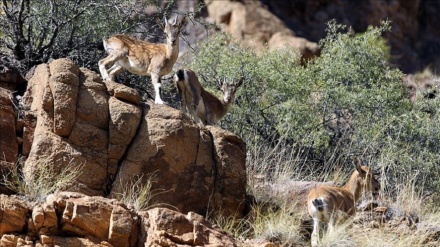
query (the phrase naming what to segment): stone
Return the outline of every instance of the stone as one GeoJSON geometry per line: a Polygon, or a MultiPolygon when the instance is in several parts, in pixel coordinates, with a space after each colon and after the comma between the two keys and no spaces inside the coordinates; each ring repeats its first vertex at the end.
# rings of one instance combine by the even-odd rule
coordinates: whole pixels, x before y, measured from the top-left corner
{"type": "Polygon", "coordinates": [[[11,233],[22,232],[27,222],[27,215],[30,210],[29,205],[24,201],[15,197],[11,196],[11,197],[4,195],[0,195],[0,236],[11,233]]]}
{"type": "Polygon", "coordinates": [[[115,97],[123,101],[126,101],[132,104],[139,105],[140,103],[141,97],[139,93],[139,92],[132,88],[125,86],[125,85],[114,82],[114,81],[107,80],[106,79],[105,84],[110,95],[115,97]]]}
{"type": "Polygon", "coordinates": [[[238,246],[236,241],[233,237],[217,227],[215,227],[201,216],[190,211],[187,215],[165,208],[155,208],[147,211],[148,215],[147,221],[149,226],[146,240],[144,244],[146,246],[238,246]]]}
{"type": "Polygon", "coordinates": [[[17,161],[18,151],[18,143],[16,133],[15,114],[13,101],[13,96],[12,92],[3,88],[0,88],[0,161],[4,161],[14,163],[17,161]]]}

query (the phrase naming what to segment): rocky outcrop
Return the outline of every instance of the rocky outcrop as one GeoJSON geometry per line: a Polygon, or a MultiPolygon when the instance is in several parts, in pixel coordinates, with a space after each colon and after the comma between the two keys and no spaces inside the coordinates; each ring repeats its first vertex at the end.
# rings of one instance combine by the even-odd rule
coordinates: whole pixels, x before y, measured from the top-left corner
{"type": "Polygon", "coordinates": [[[209,17],[223,26],[223,30],[231,34],[248,47],[261,48],[266,42],[271,49],[287,44],[298,49],[304,57],[310,58],[310,54],[316,55],[320,53],[316,42],[325,37],[328,21],[333,20],[351,27],[354,32],[365,32],[369,25],[378,26],[382,20],[390,20],[392,26],[391,31],[384,34],[391,48],[391,62],[396,65],[405,73],[414,73],[422,70],[428,66],[435,72],[440,71],[440,22],[437,21],[440,4],[435,1],[406,0],[376,1],[355,1],[333,0],[329,1],[315,0],[301,0],[297,1],[271,0],[256,1],[248,0],[239,1],[229,0],[223,1],[205,0],[209,17]]]}
{"type": "MultiPolygon", "coordinates": [[[[4,154],[0,160],[2,176],[15,168],[14,164],[24,161],[23,168],[24,179],[38,180],[40,172],[54,172],[53,177],[66,175],[62,171],[67,168],[74,172],[79,168],[80,174],[64,189],[70,191],[53,194],[40,194],[30,197],[23,192],[23,197],[0,195],[0,246],[140,246],[187,245],[237,246],[235,239],[203,218],[200,214],[221,214],[225,217],[242,216],[245,196],[246,180],[245,168],[246,146],[242,139],[231,133],[216,127],[201,127],[180,111],[165,105],[151,105],[143,103],[137,91],[114,82],[103,82],[96,73],[77,66],[69,59],[60,59],[37,66],[29,78],[28,87],[23,97],[15,99],[11,92],[0,88],[0,135],[0,149],[4,154]],[[126,205],[118,201],[129,184],[137,178],[148,180],[153,173],[151,210],[142,211],[130,204],[126,205]],[[153,207],[161,204],[179,211],[153,207]],[[49,170],[40,169],[49,166],[49,170]],[[17,160],[21,154],[22,161],[17,160]]],[[[0,186],[1,193],[11,192],[0,186]]]]}
{"type": "Polygon", "coordinates": [[[127,208],[127,206],[115,200],[94,196],[88,196],[78,193],[63,192],[49,195],[44,202],[31,205],[30,203],[13,196],[0,195],[1,202],[0,207],[0,246],[113,246],[117,247],[140,246],[237,246],[237,242],[233,237],[207,221],[202,216],[192,212],[184,214],[165,208],[156,208],[140,212],[135,212],[127,208]]]}
{"type": "Polygon", "coordinates": [[[80,191],[90,195],[103,195],[105,186],[107,182],[108,142],[108,135],[106,129],[108,129],[108,96],[105,87],[96,74],[92,75],[84,69],[80,70],[72,61],[65,59],[58,59],[49,64],[42,64],[38,66],[29,82],[29,86],[24,96],[24,103],[37,117],[36,125],[31,148],[24,167],[24,175],[31,180],[37,168],[48,164],[52,165],[55,171],[60,171],[66,167],[75,167],[80,166],[83,172],[77,179],[74,190],[80,191]],[[86,90],[93,97],[92,104],[88,100],[86,90]],[[93,118],[88,118],[88,115],[93,115],[93,118]]]}
{"type": "Polygon", "coordinates": [[[288,46],[298,50],[302,57],[306,59],[310,59],[320,54],[320,49],[317,43],[308,41],[307,39],[301,37],[297,37],[293,31],[283,23],[283,21],[266,8],[260,1],[234,1],[232,0],[226,1],[205,0],[209,15],[216,23],[221,24],[223,31],[230,33],[245,47],[249,47],[257,49],[262,49],[266,44],[271,50],[288,46]]]}
{"type": "MultiPolygon", "coordinates": [[[[184,213],[191,211],[204,215],[216,211],[228,216],[240,216],[243,212],[246,184],[245,164],[246,148],[242,139],[231,133],[216,127],[205,128],[198,125],[190,118],[180,111],[165,105],[152,105],[141,103],[141,98],[136,90],[114,82],[102,82],[97,74],[87,69],[79,68],[69,59],[57,59],[48,64],[42,64],[36,67],[29,79],[27,90],[23,97],[15,102],[11,91],[0,89],[1,108],[0,150],[4,155],[0,158],[3,174],[7,174],[16,162],[20,154],[24,161],[23,176],[31,181],[36,180],[42,168],[49,167],[54,176],[61,174],[67,169],[72,172],[79,170],[78,176],[64,190],[84,193],[90,196],[110,196],[118,199],[130,183],[139,178],[145,182],[153,175],[153,181],[151,190],[155,192],[151,204],[163,203],[174,207],[184,213]]],[[[45,195],[38,195],[35,199],[42,200],[45,195]]],[[[1,187],[3,194],[8,190],[1,187]]]]}
{"type": "Polygon", "coordinates": [[[153,105],[144,108],[139,133],[134,139],[121,166],[112,189],[113,196],[117,198],[122,192],[124,185],[132,183],[140,174],[144,174],[142,180],[145,185],[152,175],[154,183],[153,190],[157,193],[152,199],[152,204],[161,203],[168,203],[185,212],[194,211],[204,215],[212,210],[221,211],[226,215],[236,215],[242,212],[246,185],[245,162],[245,145],[243,141],[232,133],[222,130],[217,127],[201,128],[192,120],[180,111],[172,110],[167,106],[153,105]]]}
{"type": "Polygon", "coordinates": [[[26,215],[28,212],[30,207],[27,202],[18,198],[13,196],[9,197],[5,195],[0,195],[0,236],[5,235],[3,234],[14,232],[20,232],[24,231],[27,221],[26,215]]]}
{"type": "MultiPolygon", "coordinates": [[[[381,21],[390,20],[392,26],[391,31],[384,34],[391,48],[392,62],[406,73],[412,73],[423,70],[428,64],[435,72],[440,70],[440,22],[437,21],[440,4],[436,1],[405,0],[377,1],[355,1],[333,0],[329,1],[313,0],[286,1],[280,0],[272,0],[270,1],[261,1],[264,8],[278,17],[287,27],[295,32],[297,36],[302,37],[313,42],[317,42],[325,36],[327,22],[333,20],[351,27],[355,33],[365,32],[369,25],[379,26],[381,21]]],[[[252,1],[243,1],[247,4],[252,1]]]]}

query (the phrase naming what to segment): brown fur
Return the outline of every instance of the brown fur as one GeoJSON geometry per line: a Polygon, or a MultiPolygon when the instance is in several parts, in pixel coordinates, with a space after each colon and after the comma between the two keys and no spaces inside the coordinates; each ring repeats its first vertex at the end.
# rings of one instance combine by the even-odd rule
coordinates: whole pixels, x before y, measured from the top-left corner
{"type": "Polygon", "coordinates": [[[307,203],[309,215],[313,218],[313,230],[311,238],[312,246],[317,246],[319,241],[320,229],[324,223],[328,225],[328,231],[332,231],[335,225],[343,221],[348,217],[353,216],[356,212],[356,202],[361,198],[363,191],[370,191],[377,192],[380,188],[379,182],[374,178],[372,168],[358,164],[346,185],[342,187],[328,186],[320,186],[313,189],[309,192],[307,203]]]}
{"type": "Polygon", "coordinates": [[[159,104],[163,103],[160,97],[160,77],[170,73],[178,57],[179,51],[179,34],[184,23],[184,19],[178,24],[175,22],[170,24],[165,18],[165,26],[164,30],[167,36],[167,40],[166,44],[157,44],[139,40],[128,35],[120,34],[103,41],[105,49],[109,55],[98,62],[99,68],[102,76],[104,80],[114,80],[115,76],[120,73],[125,69],[135,74],[146,76],[150,76],[155,90],[155,102],[159,104]]]}
{"type": "Polygon", "coordinates": [[[192,70],[186,69],[184,70],[180,70],[175,74],[174,80],[177,88],[178,88],[181,99],[181,104],[182,110],[186,109],[194,118],[199,124],[210,125],[216,124],[228,111],[235,97],[235,93],[237,89],[242,83],[243,79],[236,84],[224,82],[221,87],[222,95],[220,99],[205,90],[201,85],[195,73],[192,70]]]}

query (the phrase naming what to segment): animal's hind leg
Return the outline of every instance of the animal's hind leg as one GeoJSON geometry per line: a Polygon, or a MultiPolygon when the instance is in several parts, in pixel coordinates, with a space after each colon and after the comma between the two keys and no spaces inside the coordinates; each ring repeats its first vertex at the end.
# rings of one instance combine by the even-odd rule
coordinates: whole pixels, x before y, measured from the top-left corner
{"type": "Polygon", "coordinates": [[[182,112],[186,112],[190,109],[187,109],[186,102],[186,92],[185,88],[182,89],[178,84],[177,88],[178,90],[178,94],[180,98],[181,110],[182,112]]]}
{"type": "Polygon", "coordinates": [[[313,228],[311,236],[311,246],[313,247],[318,246],[319,242],[321,227],[321,222],[317,219],[314,218],[313,221],[313,228]]]}

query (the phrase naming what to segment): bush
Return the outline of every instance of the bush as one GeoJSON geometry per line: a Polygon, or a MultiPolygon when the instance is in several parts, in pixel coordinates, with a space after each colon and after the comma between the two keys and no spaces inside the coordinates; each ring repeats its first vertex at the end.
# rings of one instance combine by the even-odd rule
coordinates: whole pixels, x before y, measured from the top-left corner
{"type": "Polygon", "coordinates": [[[435,164],[439,157],[439,150],[438,105],[438,99],[422,101],[412,105],[406,96],[407,92],[401,80],[403,74],[398,70],[388,65],[389,49],[381,35],[390,29],[390,23],[384,22],[380,27],[369,27],[365,33],[355,35],[350,33],[346,27],[331,21],[328,25],[327,36],[320,41],[321,56],[309,62],[305,67],[301,66],[299,55],[289,47],[274,51],[264,50],[257,52],[243,48],[228,35],[220,34],[200,43],[195,52],[195,58],[186,65],[195,70],[206,88],[213,90],[216,81],[225,77],[236,78],[245,77],[245,83],[237,93],[236,101],[229,114],[222,120],[221,125],[243,137],[252,150],[260,149],[263,153],[281,144],[301,160],[295,163],[304,166],[303,170],[323,172],[323,167],[351,171],[353,167],[351,160],[353,156],[361,156],[364,161],[379,167],[390,183],[386,189],[392,190],[402,175],[411,174],[426,181],[425,190],[431,191],[440,191],[440,186],[436,178],[440,170],[435,164]]]}

